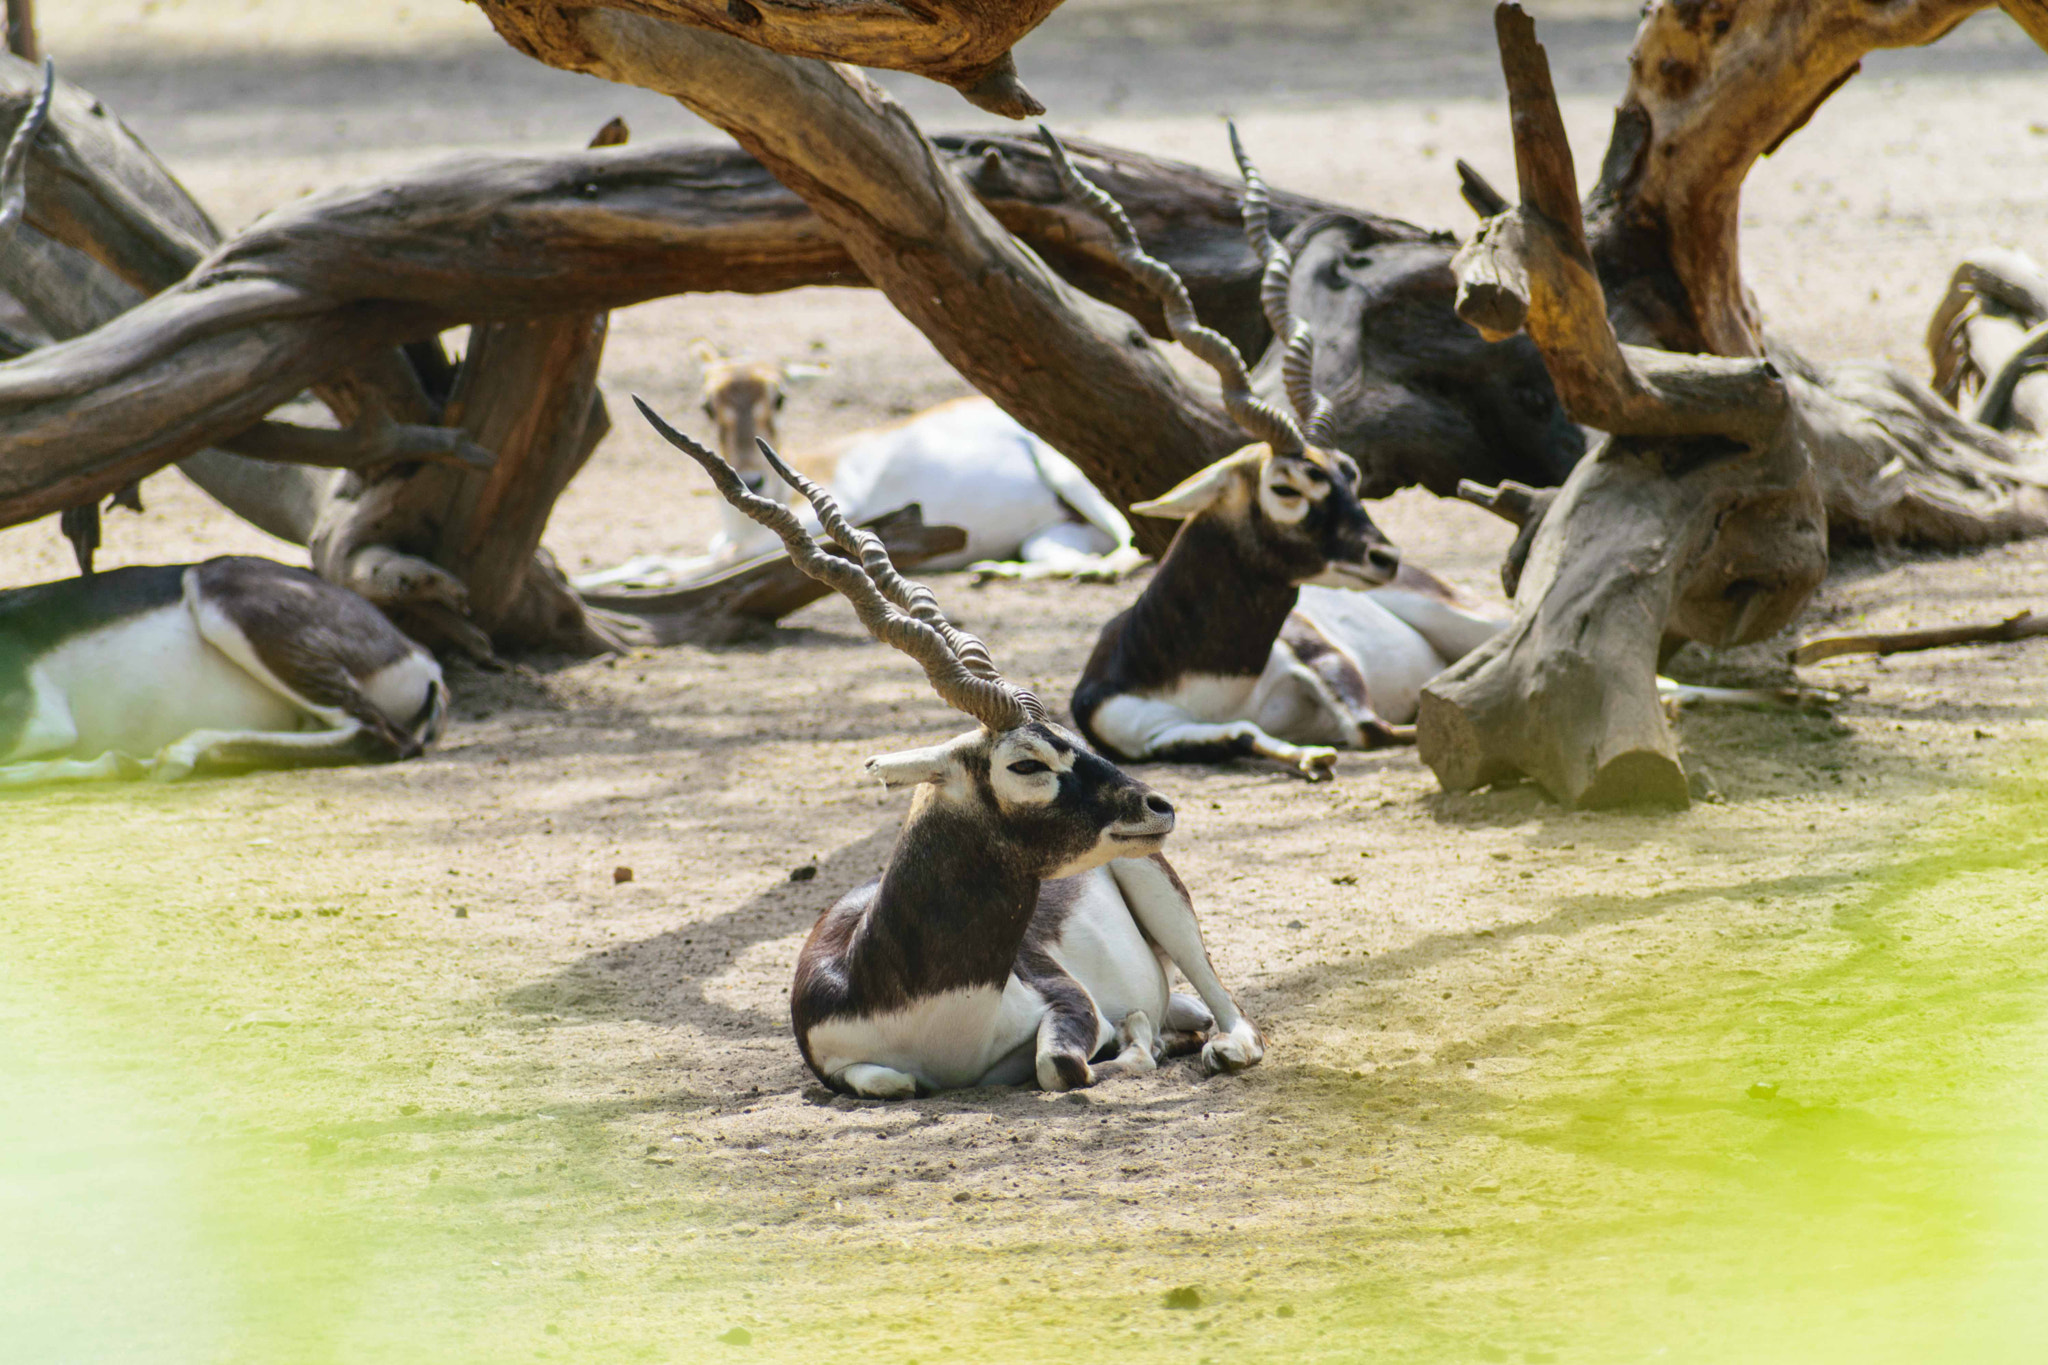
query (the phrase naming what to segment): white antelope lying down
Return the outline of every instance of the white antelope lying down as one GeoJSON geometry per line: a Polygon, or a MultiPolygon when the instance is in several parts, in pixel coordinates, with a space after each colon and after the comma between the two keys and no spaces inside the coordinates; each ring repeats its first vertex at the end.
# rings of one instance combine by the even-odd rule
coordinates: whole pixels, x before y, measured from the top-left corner
{"type": "MultiPolygon", "coordinates": [[[[963,550],[926,563],[933,571],[970,567],[982,575],[1012,577],[1119,577],[1143,562],[1126,519],[1071,462],[984,397],[946,402],[893,426],[849,437],[817,456],[795,462],[826,484],[851,521],[861,523],[916,502],[927,524],[957,526],[968,534],[963,550]]],[[[769,471],[755,445],[757,439],[775,443],[775,417],[785,402],[787,380],[803,369],[762,362],[714,361],[706,365],[705,411],[718,425],[720,453],[752,492],[764,489],[769,471]]],[[[781,547],[774,536],[728,505],[721,508],[721,528],[700,557],[648,556],[574,580],[577,588],[667,587],[781,547]]],[[[815,531],[816,522],[802,509],[806,526],[815,531]]]]}
{"type": "Polygon", "coordinates": [[[447,696],[439,665],[365,600],[303,571],[258,558],[222,557],[198,565],[127,568],[0,593],[0,785],[147,775],[157,780],[176,780],[198,770],[390,761],[415,756],[438,736],[447,696]]]}
{"type": "Polygon", "coordinates": [[[878,540],[852,526],[828,494],[762,449],[771,468],[813,503],[827,535],[860,558],[860,565],[825,553],[784,503],[751,492],[725,463],[640,406],[659,432],[703,465],[728,501],[780,537],[795,564],[848,597],[869,632],[918,661],[941,698],[980,724],[946,744],[873,758],[867,766],[888,788],[916,788],[905,826],[880,878],[853,890],[821,917],[800,953],[790,1004],[798,1045],[810,1068],[833,1090],[874,1097],[899,1097],[949,1088],[1030,1082],[1060,1091],[1155,1067],[1161,1054],[1198,1046],[1208,1071],[1239,1070],[1261,1060],[1264,1043],[1213,972],[1187,891],[1159,851],[1174,826],[1173,806],[1048,720],[1035,696],[1003,681],[982,643],[944,618],[929,590],[898,575],[878,540]],[[1172,966],[1192,982],[1200,1000],[1170,991],[1172,966]]]}

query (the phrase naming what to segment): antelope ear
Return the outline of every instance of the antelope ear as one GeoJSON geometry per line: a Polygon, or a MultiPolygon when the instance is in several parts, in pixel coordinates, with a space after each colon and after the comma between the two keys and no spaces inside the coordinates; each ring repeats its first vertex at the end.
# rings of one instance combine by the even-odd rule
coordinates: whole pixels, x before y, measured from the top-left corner
{"type": "Polygon", "coordinates": [[[869,759],[865,766],[868,773],[881,781],[886,789],[893,791],[904,787],[942,780],[951,770],[953,759],[952,745],[948,744],[881,755],[869,759]]]}
{"type": "Polygon", "coordinates": [[[1255,467],[1266,451],[1264,446],[1253,446],[1239,451],[1216,462],[1193,475],[1158,498],[1131,504],[1130,511],[1140,514],[1170,519],[1190,519],[1224,497],[1243,469],[1255,467]]]}

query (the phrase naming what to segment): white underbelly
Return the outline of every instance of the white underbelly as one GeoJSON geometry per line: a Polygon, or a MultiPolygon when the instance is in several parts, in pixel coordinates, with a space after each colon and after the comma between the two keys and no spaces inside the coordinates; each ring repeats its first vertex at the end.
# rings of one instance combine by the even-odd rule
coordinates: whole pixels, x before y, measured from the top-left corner
{"type": "Polygon", "coordinates": [[[957,526],[968,534],[963,550],[924,563],[925,570],[957,568],[979,559],[1014,559],[1028,536],[1069,518],[1064,505],[1046,485],[1031,456],[1030,435],[992,405],[960,404],[847,451],[838,466],[832,486],[850,518],[858,523],[916,501],[927,524],[957,526]]]}
{"type": "Polygon", "coordinates": [[[1132,1010],[1145,1011],[1157,1027],[1162,1024],[1171,989],[1159,957],[1140,931],[1107,865],[1075,877],[1085,888],[1079,900],[1071,906],[1056,941],[1048,946],[1054,959],[1087,990],[1095,1002],[1105,1039],[1132,1010]]]}
{"type": "Polygon", "coordinates": [[[1044,1009],[1043,998],[1012,976],[1005,987],[952,991],[920,1000],[898,1010],[855,1018],[836,1018],[812,1026],[805,1040],[818,1069],[828,1076],[858,1063],[884,1066],[912,1076],[931,1089],[963,1088],[978,1083],[1002,1058],[1033,1040],[1044,1009]]]}
{"type": "Polygon", "coordinates": [[[1430,640],[1376,599],[1376,593],[1303,587],[1296,611],[1354,661],[1365,681],[1368,699],[1376,715],[1391,724],[1408,724],[1416,718],[1421,689],[1451,662],[1430,640]]]}
{"type": "Polygon", "coordinates": [[[113,751],[144,758],[200,729],[287,731],[300,729],[303,718],[299,709],[261,684],[203,640],[183,602],[124,620],[60,646],[35,664],[36,680],[67,707],[78,736],[70,755],[88,759],[113,751]]]}

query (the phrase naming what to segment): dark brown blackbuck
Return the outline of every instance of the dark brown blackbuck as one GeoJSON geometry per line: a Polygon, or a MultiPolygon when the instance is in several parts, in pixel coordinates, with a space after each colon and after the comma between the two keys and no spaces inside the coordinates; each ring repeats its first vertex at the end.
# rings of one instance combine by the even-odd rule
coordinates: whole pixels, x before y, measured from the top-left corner
{"type": "Polygon", "coordinates": [[[172,781],[198,771],[392,761],[417,755],[438,736],[448,696],[438,663],[362,598],[304,571],[259,558],[222,557],[195,565],[132,567],[0,592],[0,785],[141,776],[172,781]]]}
{"type": "Polygon", "coordinates": [[[905,825],[880,877],[852,890],[822,915],[800,952],[791,997],[792,1023],[804,1060],[828,1087],[855,1095],[889,1098],[978,1085],[1031,1083],[1061,1091],[1156,1067],[1161,1055],[1198,1048],[1210,1072],[1240,1070],[1262,1059],[1262,1037],[1239,1010],[1210,963],[1189,893],[1160,852],[1176,821],[1173,805],[1050,720],[1036,696],[1005,681],[982,642],[945,618],[930,590],[898,573],[878,539],[850,524],[830,495],[761,446],[771,470],[810,501],[826,537],[852,557],[831,554],[782,501],[752,492],[726,462],[639,405],[661,435],[701,464],[727,501],[778,535],[799,568],[846,596],[869,633],[920,663],[938,697],[976,721],[976,728],[939,745],[873,757],[866,768],[888,788],[915,790],[905,825]],[[1177,966],[1200,998],[1172,992],[1168,972],[1177,966]]]}
{"type": "Polygon", "coordinates": [[[1308,328],[1288,316],[1292,255],[1270,232],[1268,191],[1231,128],[1231,142],[1246,183],[1243,212],[1247,234],[1266,262],[1260,297],[1276,337],[1284,340],[1283,375],[1293,415],[1254,395],[1243,359],[1227,339],[1198,322],[1181,279],[1143,249],[1119,204],[1079,174],[1051,132],[1041,129],[1064,189],[1109,225],[1119,260],[1160,300],[1173,337],[1218,372],[1225,408],[1253,442],[1132,511],[1183,521],[1168,553],[1134,605],[1105,625],[1076,690],[1071,708],[1082,732],[1102,750],[1128,760],[1209,761],[1252,755],[1284,762],[1312,781],[1328,777],[1338,748],[1411,742],[1421,688],[1432,676],[1495,633],[1503,619],[1470,602],[1429,572],[1404,564],[1357,497],[1357,465],[1329,441],[1332,406],[1312,390],[1313,345],[1308,328]]]}

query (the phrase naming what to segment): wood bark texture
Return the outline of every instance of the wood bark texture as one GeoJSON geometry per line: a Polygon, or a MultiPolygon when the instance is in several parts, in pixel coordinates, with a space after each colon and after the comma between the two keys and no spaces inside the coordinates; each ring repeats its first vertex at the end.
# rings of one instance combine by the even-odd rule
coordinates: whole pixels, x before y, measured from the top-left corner
{"type": "MultiPolygon", "coordinates": [[[[2048,530],[2039,459],[1995,430],[1957,414],[1925,386],[1885,366],[1850,365],[1823,372],[1768,337],[1741,282],[1737,237],[1740,185],[1751,164],[1797,130],[1872,48],[1932,42],[1989,0],[1653,0],[1644,13],[1604,168],[1582,211],[1544,57],[1528,18],[1513,4],[1496,11],[1514,125],[1521,206],[1490,222],[1459,261],[1460,312],[1489,336],[1524,330],[1541,349],[1560,398],[1574,417],[1611,434],[1524,527],[1510,566],[1517,616],[1508,630],[1427,688],[1418,730],[1422,754],[1449,789],[1529,775],[1567,804],[1684,803],[1688,794],[1675,740],[1654,699],[1658,653],[1681,639],[1724,645],[1761,638],[1787,624],[1825,571],[1827,538],[1960,547],[2048,530]]],[[[1968,322],[1950,317],[1943,335],[1970,338],[1968,322]]],[[[2025,348],[2006,334],[2005,355],[2025,348]]]]}
{"type": "MultiPolygon", "coordinates": [[[[1984,423],[1956,420],[1923,384],[1888,365],[1861,363],[1820,368],[1768,333],[1742,280],[1738,236],[1741,185],[1750,167],[1803,126],[1871,50],[1930,44],[1993,0],[1658,0],[1647,7],[1630,56],[1629,77],[1598,182],[1585,201],[1588,242],[1621,337],[1670,350],[1732,356],[1770,355],[1785,373],[1800,376],[1813,458],[1834,542],[1957,548],[2048,532],[2041,453],[2022,448],[1984,423]]],[[[2039,41],[2048,7],[2038,0],[2016,0],[2004,8],[2039,41]]]]}
{"type": "Polygon", "coordinates": [[[1497,21],[1513,119],[1521,204],[1487,223],[1458,260],[1461,314],[1489,335],[1524,329],[1540,350],[1571,415],[1610,434],[1572,473],[1539,518],[1534,498],[1494,495],[1503,513],[1532,526],[1515,588],[1516,615],[1507,629],[1428,685],[1417,724],[1421,755],[1451,791],[1526,776],[1571,805],[1687,804],[1689,784],[1655,682],[1659,652],[1670,635],[1732,645],[1781,630],[1826,572],[1826,542],[1820,501],[1786,379],[1766,360],[1685,355],[1622,343],[1612,323],[1581,219],[1574,167],[1541,46],[1521,9],[1502,5],[1497,21]]]}
{"type": "MultiPolygon", "coordinates": [[[[1045,112],[1018,81],[1010,48],[1057,8],[1059,0],[752,0],[586,0],[589,5],[708,29],[788,56],[908,71],[953,86],[978,107],[1016,119],[1045,112]]],[[[500,28],[520,50],[552,65],[580,39],[575,10],[548,0],[495,0],[487,7],[507,18],[500,28]]]]}
{"type": "MultiPolygon", "coordinates": [[[[588,616],[537,544],[550,507],[605,428],[595,396],[595,366],[604,328],[601,315],[578,328],[552,318],[557,345],[533,347],[477,329],[484,344],[456,387],[470,393],[471,420],[443,413],[406,354],[391,346],[369,350],[355,367],[332,366],[310,386],[349,427],[335,431],[261,420],[188,457],[186,472],[225,504],[275,535],[312,546],[315,568],[359,588],[381,583],[407,589],[378,602],[429,641],[487,653],[490,638],[508,647],[581,651],[617,646],[617,639],[588,616]],[[386,528],[427,541],[428,561],[415,563],[374,536],[386,528]],[[561,336],[595,335],[585,354],[562,357],[561,336]],[[460,617],[464,600],[483,606],[483,624],[460,617]],[[565,405],[577,415],[547,420],[547,404],[565,405]],[[422,581],[432,582],[441,601],[420,602],[422,581]],[[522,404],[543,409],[529,421],[516,420],[522,404]],[[382,563],[381,578],[360,571],[366,562],[382,563]],[[385,510],[388,522],[363,514],[366,506],[385,510]]],[[[54,338],[110,321],[196,264],[220,234],[177,182],[95,99],[68,90],[30,162],[30,220],[16,249],[0,254],[0,278],[54,338]]],[[[83,549],[97,542],[97,497],[66,511],[66,530],[83,549]]]]}
{"type": "MultiPolygon", "coordinates": [[[[97,188],[81,210],[57,209],[57,194],[31,193],[29,225],[62,234],[122,278],[67,331],[105,324],[64,347],[47,347],[0,370],[0,525],[96,498],[204,446],[227,441],[301,388],[329,383],[343,366],[374,371],[384,404],[406,421],[430,420],[432,406],[394,346],[466,321],[505,319],[624,304],[690,290],[868,283],[829,228],[741,151],[673,146],[520,158],[463,158],[379,185],[341,190],[290,204],[200,259],[211,227],[195,227],[176,253],[152,249],[167,233],[139,231],[132,197],[97,188]]],[[[1199,306],[1254,353],[1268,339],[1257,300],[1258,263],[1241,238],[1233,184],[1181,165],[1083,145],[1083,165],[1130,203],[1141,227],[1189,281],[1199,306]]],[[[1041,149],[1020,139],[958,138],[947,155],[1063,267],[1164,330],[1155,305],[1129,282],[1093,220],[1061,201],[1041,149]]],[[[250,507],[231,457],[209,454],[192,471],[269,530],[295,518],[287,508],[250,507]]],[[[1116,497],[1121,458],[1112,436],[1097,436],[1075,456],[1116,497]]],[[[1168,486],[1203,456],[1161,457],[1148,480],[1120,476],[1126,503],[1168,486]]],[[[1422,229],[1343,211],[1377,240],[1427,242],[1422,229]]],[[[120,183],[176,183],[133,145],[120,183]]],[[[1280,195],[1280,221],[1296,224],[1335,207],[1280,195]]],[[[77,281],[106,277],[74,268],[50,292],[59,300],[84,298],[77,281]]]]}
{"type": "MultiPolygon", "coordinates": [[[[850,68],[784,57],[708,31],[609,10],[542,11],[486,0],[483,7],[507,39],[549,63],[672,95],[727,132],[813,208],[864,273],[963,375],[1025,425],[1066,453],[1120,505],[1151,496],[1243,443],[1243,437],[1212,398],[1185,382],[1130,316],[1077,292],[1000,224],[891,98],[850,68]]],[[[1159,527],[1144,526],[1139,542],[1156,553],[1166,538],[1159,527]]],[[[1096,227],[1086,238],[1107,243],[1106,229],[1096,227]]]]}

